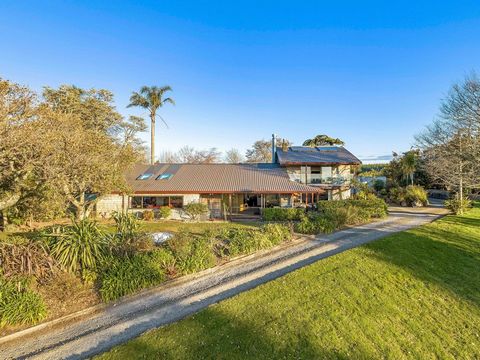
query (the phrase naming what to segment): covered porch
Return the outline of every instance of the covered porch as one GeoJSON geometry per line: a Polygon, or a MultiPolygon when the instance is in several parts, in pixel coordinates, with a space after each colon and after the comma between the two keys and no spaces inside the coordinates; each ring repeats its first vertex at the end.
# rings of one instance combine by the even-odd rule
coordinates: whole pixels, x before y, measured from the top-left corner
{"type": "Polygon", "coordinates": [[[200,194],[200,201],[208,206],[211,218],[235,219],[248,218],[254,219],[261,218],[262,214],[264,208],[284,207],[307,207],[311,206],[318,201],[322,199],[327,199],[327,191],[318,190],[320,191],[309,193],[255,193],[251,192],[223,194],[200,194]]]}

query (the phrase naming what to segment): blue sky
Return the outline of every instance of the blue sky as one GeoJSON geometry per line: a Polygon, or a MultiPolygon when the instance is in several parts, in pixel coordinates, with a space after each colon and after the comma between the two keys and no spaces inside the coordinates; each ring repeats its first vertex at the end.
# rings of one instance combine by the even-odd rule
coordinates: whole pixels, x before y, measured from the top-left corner
{"type": "Polygon", "coordinates": [[[243,151],[259,138],[268,139],[272,131],[297,143],[322,132],[343,139],[352,152],[364,159],[380,157],[410,149],[415,135],[436,116],[440,101],[452,83],[460,80],[472,70],[480,71],[480,1],[251,1],[233,2],[220,1],[4,1],[0,2],[0,76],[41,90],[43,85],[56,86],[65,83],[87,88],[107,88],[115,93],[118,110],[125,115],[142,115],[141,111],[126,108],[130,93],[143,85],[172,85],[177,106],[162,109],[162,115],[170,125],[170,129],[157,125],[157,150],[175,150],[185,145],[201,148],[214,147],[224,150],[235,147],[243,151]]]}

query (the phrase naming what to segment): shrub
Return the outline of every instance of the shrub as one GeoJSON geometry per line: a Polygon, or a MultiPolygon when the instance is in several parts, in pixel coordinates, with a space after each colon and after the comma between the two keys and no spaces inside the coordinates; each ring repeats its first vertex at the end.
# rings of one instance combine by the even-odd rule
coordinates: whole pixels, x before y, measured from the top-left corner
{"type": "Polygon", "coordinates": [[[248,229],[241,228],[237,229],[232,229],[229,233],[228,242],[229,256],[236,256],[244,254],[249,254],[259,250],[267,247],[270,242],[265,232],[254,229],[248,229]]]}
{"type": "Polygon", "coordinates": [[[372,218],[381,218],[386,216],[388,212],[387,206],[384,200],[376,197],[364,200],[358,199],[337,200],[333,201],[319,201],[317,204],[319,211],[323,213],[332,209],[337,208],[343,208],[349,206],[358,207],[362,213],[360,216],[367,219],[372,218]]]}
{"type": "Polygon", "coordinates": [[[112,216],[116,224],[115,235],[107,237],[107,239],[112,248],[113,252],[123,255],[130,255],[136,252],[136,251],[149,249],[149,247],[153,246],[152,241],[148,239],[145,235],[139,231],[140,227],[140,223],[135,215],[130,213],[113,212],[112,216]]]}
{"type": "Polygon", "coordinates": [[[428,203],[428,197],[427,193],[423,187],[414,185],[410,185],[405,188],[405,199],[408,205],[413,206],[427,205],[428,203]]]}
{"type": "Polygon", "coordinates": [[[171,208],[167,206],[163,206],[159,208],[158,213],[160,218],[165,219],[169,218],[171,216],[171,212],[172,212],[171,208]]]}
{"type": "Polygon", "coordinates": [[[4,241],[0,242],[0,263],[1,271],[6,278],[22,275],[33,275],[38,278],[50,276],[54,270],[54,261],[48,253],[44,245],[38,241],[32,241],[24,237],[16,236],[10,236],[4,241]]]}
{"type": "Polygon", "coordinates": [[[295,223],[294,228],[295,232],[303,234],[317,234],[318,230],[315,223],[311,221],[309,217],[303,217],[299,222],[295,223]]]}
{"type": "Polygon", "coordinates": [[[472,207],[472,201],[465,197],[462,202],[457,196],[457,198],[446,200],[444,203],[445,207],[449,209],[455,214],[462,214],[466,211],[472,207]]]}
{"type": "Polygon", "coordinates": [[[264,208],[263,211],[263,221],[295,221],[301,219],[305,212],[304,208],[264,208]]]}
{"type": "Polygon", "coordinates": [[[113,257],[105,263],[100,273],[100,295],[105,302],[117,299],[117,298],[160,283],[165,280],[165,274],[159,263],[155,262],[155,257],[150,254],[142,253],[129,257],[113,257]]]}
{"type": "Polygon", "coordinates": [[[376,179],[373,184],[373,187],[375,191],[379,192],[384,189],[385,189],[385,182],[379,179],[376,179]]]}
{"type": "Polygon", "coordinates": [[[152,221],[154,218],[154,214],[153,210],[144,210],[142,214],[142,219],[146,221],[152,221]]]}
{"type": "Polygon", "coordinates": [[[58,262],[62,266],[68,270],[74,272],[78,270],[89,269],[95,269],[98,263],[103,259],[106,254],[108,249],[105,234],[99,228],[97,223],[87,219],[79,221],[73,221],[73,225],[63,228],[62,232],[55,234],[50,234],[49,239],[49,243],[51,254],[58,262]]]}
{"type": "Polygon", "coordinates": [[[296,223],[294,228],[296,232],[304,234],[314,234],[324,233],[329,234],[337,229],[337,223],[332,221],[323,214],[313,213],[309,213],[308,217],[304,217],[300,222],[296,223]]]}
{"type": "Polygon", "coordinates": [[[183,208],[186,214],[193,220],[197,220],[200,215],[204,215],[208,213],[208,206],[205,204],[197,202],[193,202],[184,206],[183,208]]]}
{"type": "Polygon", "coordinates": [[[162,270],[169,276],[173,276],[177,273],[176,266],[176,260],[174,256],[170,250],[165,248],[155,249],[152,253],[152,260],[159,265],[162,270]]]}
{"type": "Polygon", "coordinates": [[[0,275],[0,326],[11,325],[30,324],[34,324],[44,319],[47,314],[46,307],[41,296],[30,289],[28,280],[26,278],[14,280],[7,280],[0,275]]]}
{"type": "Polygon", "coordinates": [[[134,241],[138,237],[138,233],[140,226],[140,224],[134,214],[129,213],[113,212],[112,216],[115,222],[116,228],[116,235],[119,240],[123,243],[129,243],[134,241]]]}
{"type": "Polygon", "coordinates": [[[282,224],[267,224],[262,226],[261,230],[266,236],[269,242],[269,246],[272,247],[284,242],[291,240],[292,236],[292,232],[289,226],[282,224]]]}
{"type": "Polygon", "coordinates": [[[183,274],[187,274],[197,272],[213,266],[215,265],[216,259],[213,250],[212,243],[209,238],[205,236],[197,237],[193,236],[191,233],[185,232],[180,232],[171,239],[166,242],[167,249],[171,251],[176,260],[176,268],[183,274]]]}
{"type": "Polygon", "coordinates": [[[305,213],[305,209],[301,208],[264,208],[263,219],[266,221],[294,221],[299,220],[303,217],[305,213]]]}

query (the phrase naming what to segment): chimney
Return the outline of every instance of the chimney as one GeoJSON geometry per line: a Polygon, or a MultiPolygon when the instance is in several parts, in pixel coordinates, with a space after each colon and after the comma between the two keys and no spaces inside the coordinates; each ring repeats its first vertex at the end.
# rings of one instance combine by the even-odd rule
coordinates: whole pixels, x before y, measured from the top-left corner
{"type": "Polygon", "coordinates": [[[276,161],[276,135],[274,134],[272,134],[272,163],[275,163],[276,161]]]}

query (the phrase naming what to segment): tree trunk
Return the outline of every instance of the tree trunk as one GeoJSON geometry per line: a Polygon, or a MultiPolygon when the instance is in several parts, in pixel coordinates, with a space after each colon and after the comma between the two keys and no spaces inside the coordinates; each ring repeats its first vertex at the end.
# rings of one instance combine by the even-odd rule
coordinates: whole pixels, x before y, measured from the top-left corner
{"type": "Polygon", "coordinates": [[[155,163],[155,114],[156,116],[155,112],[152,112],[151,115],[151,161],[150,161],[152,165],[155,163]]]}
{"type": "Polygon", "coordinates": [[[77,221],[78,220],[83,220],[85,217],[85,193],[81,193],[81,194],[78,201],[74,202],[72,202],[76,209],[75,215],[77,221]]]}

